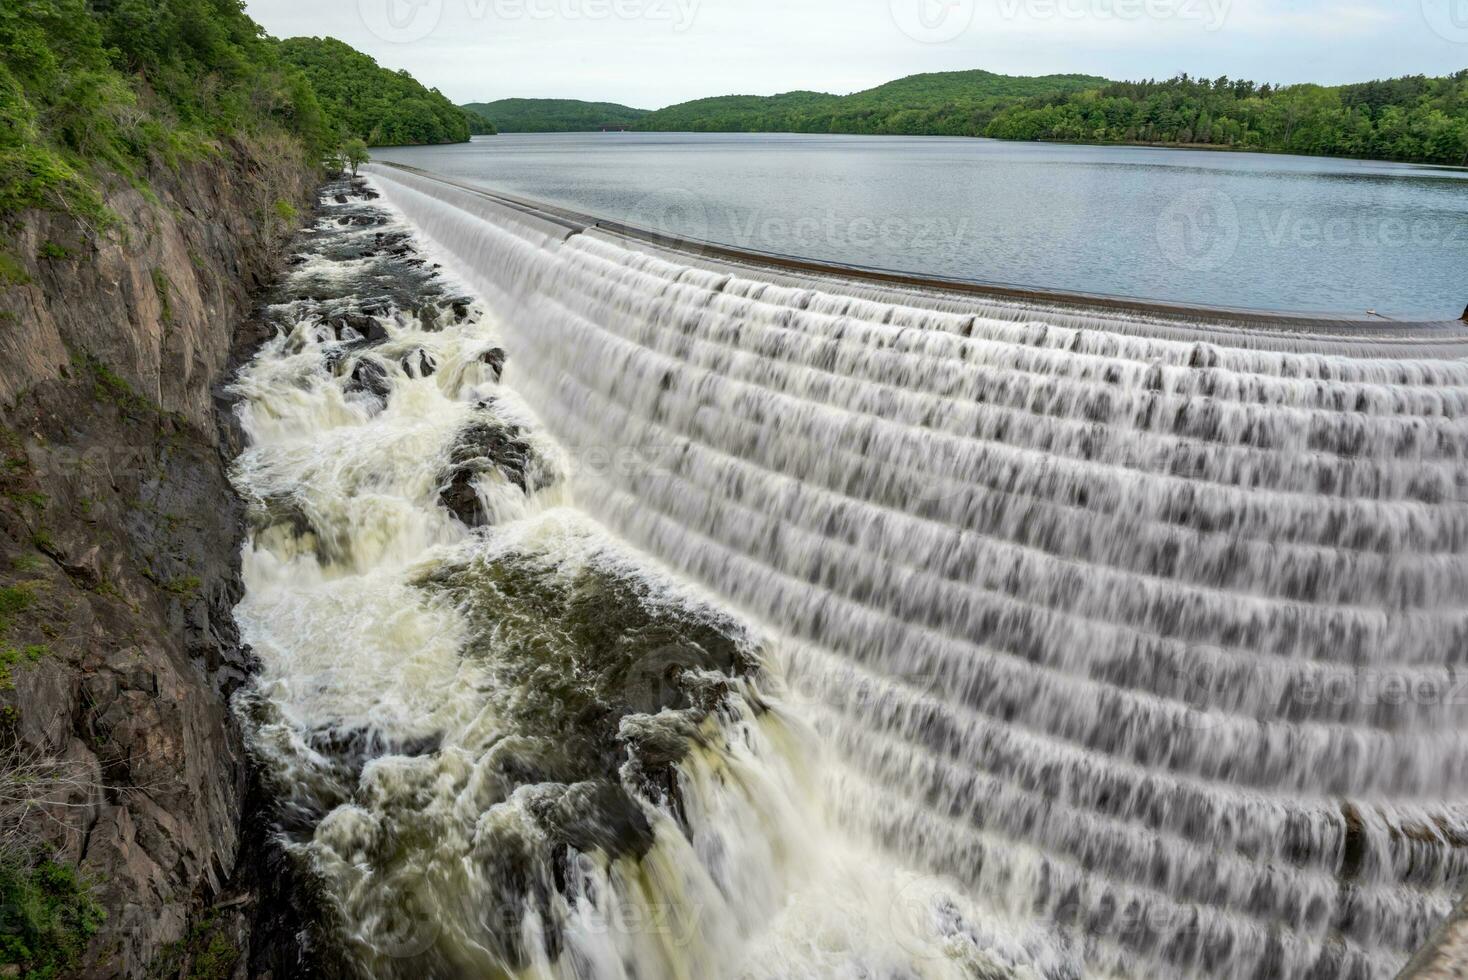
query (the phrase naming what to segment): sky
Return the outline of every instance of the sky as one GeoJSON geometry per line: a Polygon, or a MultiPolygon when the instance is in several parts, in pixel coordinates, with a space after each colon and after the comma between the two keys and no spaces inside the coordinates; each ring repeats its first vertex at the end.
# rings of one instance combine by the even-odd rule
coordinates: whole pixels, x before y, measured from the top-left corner
{"type": "Polygon", "coordinates": [[[802,88],[846,94],[913,73],[981,68],[1007,74],[1086,73],[1121,79],[1189,74],[1251,78],[1259,81],[1340,83],[1407,74],[1446,74],[1468,67],[1468,0],[246,0],[247,11],[274,36],[323,35],[338,37],[394,69],[404,69],[459,103],[511,97],[575,98],[653,108],[714,94],[773,94],[802,88]]]}

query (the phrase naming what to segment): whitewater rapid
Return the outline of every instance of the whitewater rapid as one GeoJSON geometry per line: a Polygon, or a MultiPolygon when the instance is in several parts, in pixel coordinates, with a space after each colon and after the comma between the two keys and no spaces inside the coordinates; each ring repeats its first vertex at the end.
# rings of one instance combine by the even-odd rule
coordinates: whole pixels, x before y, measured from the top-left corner
{"type": "Polygon", "coordinates": [[[1468,630],[1468,370],[1452,337],[1292,335],[950,301],[771,275],[581,230],[400,169],[373,168],[381,200],[328,209],[275,314],[280,328],[237,383],[249,446],[235,479],[253,509],[240,620],[263,669],[245,704],[256,751],[286,790],[282,835],[323,882],[350,968],[368,975],[626,977],[1390,976],[1450,911],[1468,871],[1468,760],[1461,662],[1468,630]],[[357,243],[387,235],[413,247],[395,258],[357,243]]]}

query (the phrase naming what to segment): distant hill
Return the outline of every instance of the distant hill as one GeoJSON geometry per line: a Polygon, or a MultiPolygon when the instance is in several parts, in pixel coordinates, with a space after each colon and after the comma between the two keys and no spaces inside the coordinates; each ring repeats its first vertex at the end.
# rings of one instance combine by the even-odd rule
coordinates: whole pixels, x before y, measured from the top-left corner
{"type": "Polygon", "coordinates": [[[496,135],[500,130],[489,120],[479,113],[464,107],[460,107],[468,121],[470,135],[496,135]]]}
{"type": "Polygon", "coordinates": [[[1278,86],[1228,78],[1206,79],[1180,75],[1172,79],[1114,83],[1098,90],[1029,99],[1005,109],[981,134],[1000,139],[1186,146],[1405,161],[1468,166],[1468,69],[1443,77],[1411,76],[1329,87],[1310,84],[1278,86]]]}
{"type": "Polygon", "coordinates": [[[504,132],[559,132],[625,128],[646,131],[885,133],[975,135],[1001,109],[1027,98],[1053,96],[1110,85],[1107,79],[1088,75],[1009,76],[978,70],[914,75],[846,96],[810,91],[796,91],[769,96],[736,95],[705,98],[650,111],[617,104],[554,99],[505,99],[494,102],[465,104],[463,108],[488,120],[504,132]]]}
{"type": "Polygon", "coordinates": [[[1468,166],[1468,70],[1442,77],[1413,76],[1330,87],[1308,84],[1278,86],[1222,77],[1210,80],[1182,74],[1173,79],[1117,82],[1090,75],[1009,76],[975,70],[913,75],[846,96],[800,90],[771,96],[733,95],[694,100],[649,112],[616,105],[557,100],[512,100],[474,105],[505,129],[539,132],[598,129],[613,125],[649,132],[768,132],[976,136],[1013,140],[1182,146],[1383,159],[1468,166]]]}
{"type": "Polygon", "coordinates": [[[280,41],[281,58],[301,71],[313,87],[321,107],[347,137],[357,136],[372,145],[436,144],[467,141],[470,134],[470,118],[437,90],[426,88],[406,72],[380,67],[374,59],[333,38],[295,37],[280,41]]]}
{"type": "Polygon", "coordinates": [[[1001,109],[1025,99],[1060,95],[1109,85],[1108,79],[1088,75],[1009,76],[978,70],[913,75],[846,96],[800,91],[771,96],[731,96],[697,100],[661,109],[642,117],[633,128],[649,131],[784,132],[898,134],[977,135],[1001,109]]]}
{"type": "Polygon", "coordinates": [[[565,99],[534,99],[513,98],[484,103],[468,103],[461,108],[484,118],[501,132],[567,132],[598,131],[605,128],[629,128],[649,111],[612,103],[597,103],[565,99]]]}

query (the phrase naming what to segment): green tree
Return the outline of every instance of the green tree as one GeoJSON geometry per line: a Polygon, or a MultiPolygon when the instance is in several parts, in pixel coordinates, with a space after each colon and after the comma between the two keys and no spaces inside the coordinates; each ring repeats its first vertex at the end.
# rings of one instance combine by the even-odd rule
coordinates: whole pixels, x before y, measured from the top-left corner
{"type": "Polygon", "coordinates": [[[353,137],[345,142],[342,149],[347,165],[350,166],[353,176],[357,175],[360,165],[369,161],[370,157],[366,143],[360,138],[353,137]]]}
{"type": "Polygon", "coordinates": [[[280,42],[281,57],[308,78],[326,115],[336,125],[340,139],[357,138],[374,145],[403,144],[429,144],[467,141],[470,134],[470,115],[452,103],[437,90],[424,87],[408,73],[384,68],[370,57],[333,38],[295,37],[280,42]]]}

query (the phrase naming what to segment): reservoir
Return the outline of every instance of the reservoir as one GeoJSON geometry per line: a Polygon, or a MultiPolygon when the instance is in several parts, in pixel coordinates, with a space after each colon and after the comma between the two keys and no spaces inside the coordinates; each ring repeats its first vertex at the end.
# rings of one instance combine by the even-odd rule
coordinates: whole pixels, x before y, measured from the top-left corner
{"type": "Polygon", "coordinates": [[[757,134],[596,133],[592,134],[506,134],[457,145],[374,149],[376,159],[405,163],[470,183],[673,235],[753,250],[943,277],[1214,306],[1416,319],[1457,318],[1468,298],[1468,171],[1406,164],[1197,150],[1020,143],[967,138],[757,134]]]}

